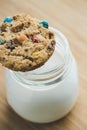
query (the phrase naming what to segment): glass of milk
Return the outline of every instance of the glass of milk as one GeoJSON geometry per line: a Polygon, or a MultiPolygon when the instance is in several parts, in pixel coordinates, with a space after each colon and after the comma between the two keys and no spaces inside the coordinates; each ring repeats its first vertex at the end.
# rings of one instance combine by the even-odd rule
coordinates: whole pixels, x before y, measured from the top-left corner
{"type": "Polygon", "coordinates": [[[74,58],[70,50],[69,45],[67,40],[63,34],[57,30],[51,27],[50,28],[53,32],[54,30],[56,41],[56,45],[54,53],[46,63],[41,67],[32,71],[26,72],[16,72],[6,69],[6,81],[7,99],[9,104],[13,109],[16,113],[25,119],[33,122],[42,123],[46,123],[54,121],[59,119],[63,117],[70,112],[76,101],[78,94],[78,81],[77,66],[74,58]]]}

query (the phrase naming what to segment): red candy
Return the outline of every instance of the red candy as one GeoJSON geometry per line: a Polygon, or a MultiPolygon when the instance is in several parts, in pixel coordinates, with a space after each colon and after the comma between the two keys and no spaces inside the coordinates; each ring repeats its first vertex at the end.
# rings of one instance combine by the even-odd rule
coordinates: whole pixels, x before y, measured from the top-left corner
{"type": "Polygon", "coordinates": [[[38,37],[34,36],[32,36],[31,39],[34,43],[35,42],[39,43],[40,41],[40,39],[38,37]]]}

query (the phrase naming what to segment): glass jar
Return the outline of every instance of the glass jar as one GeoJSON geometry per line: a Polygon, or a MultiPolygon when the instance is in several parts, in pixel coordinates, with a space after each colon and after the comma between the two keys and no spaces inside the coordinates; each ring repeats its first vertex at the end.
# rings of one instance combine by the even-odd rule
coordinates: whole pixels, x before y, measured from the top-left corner
{"type": "Polygon", "coordinates": [[[23,118],[33,122],[44,123],[51,122],[59,119],[63,117],[71,110],[75,103],[78,95],[78,81],[77,66],[74,58],[70,50],[69,45],[67,40],[63,34],[57,30],[51,27],[50,28],[53,32],[54,30],[56,41],[56,45],[54,53],[48,61],[41,67],[32,71],[26,72],[15,72],[7,69],[6,72],[6,82],[7,98],[8,102],[15,112],[23,118]]]}

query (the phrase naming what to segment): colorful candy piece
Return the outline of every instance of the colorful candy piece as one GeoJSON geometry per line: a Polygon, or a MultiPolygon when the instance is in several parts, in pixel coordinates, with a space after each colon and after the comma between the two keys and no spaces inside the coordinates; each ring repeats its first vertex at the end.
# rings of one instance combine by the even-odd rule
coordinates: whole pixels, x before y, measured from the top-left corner
{"type": "Polygon", "coordinates": [[[1,38],[0,41],[0,45],[4,44],[4,42],[1,38]]]}
{"type": "Polygon", "coordinates": [[[42,24],[44,28],[48,28],[49,26],[47,21],[41,21],[43,22],[39,22],[39,24],[42,24]]]}
{"type": "Polygon", "coordinates": [[[9,23],[13,21],[13,18],[9,16],[10,17],[5,17],[3,21],[4,23],[8,22],[9,23]]]}
{"type": "Polygon", "coordinates": [[[38,37],[34,36],[32,36],[31,39],[33,42],[39,43],[40,41],[40,39],[38,37]]]}
{"type": "Polygon", "coordinates": [[[41,55],[41,52],[39,51],[35,52],[31,55],[34,57],[41,55]]]}
{"type": "Polygon", "coordinates": [[[22,42],[28,39],[26,35],[22,34],[24,35],[22,35],[19,37],[19,41],[22,42]]]}

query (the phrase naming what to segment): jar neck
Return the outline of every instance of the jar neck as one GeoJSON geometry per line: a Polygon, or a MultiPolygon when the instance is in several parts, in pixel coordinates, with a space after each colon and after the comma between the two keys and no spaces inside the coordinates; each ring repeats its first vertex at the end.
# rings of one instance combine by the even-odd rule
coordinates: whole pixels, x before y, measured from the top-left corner
{"type": "Polygon", "coordinates": [[[16,79],[25,84],[29,85],[30,84],[32,85],[36,84],[34,85],[45,84],[49,84],[49,85],[60,81],[63,80],[64,76],[67,72],[71,65],[70,66],[72,59],[72,55],[70,51],[69,45],[67,40],[63,34],[57,30],[51,27],[50,26],[50,30],[52,30],[54,32],[56,41],[56,45],[55,50],[53,56],[51,56],[51,57],[46,64],[41,67],[40,68],[33,71],[25,72],[15,72],[11,71],[15,77],[16,79]]]}

